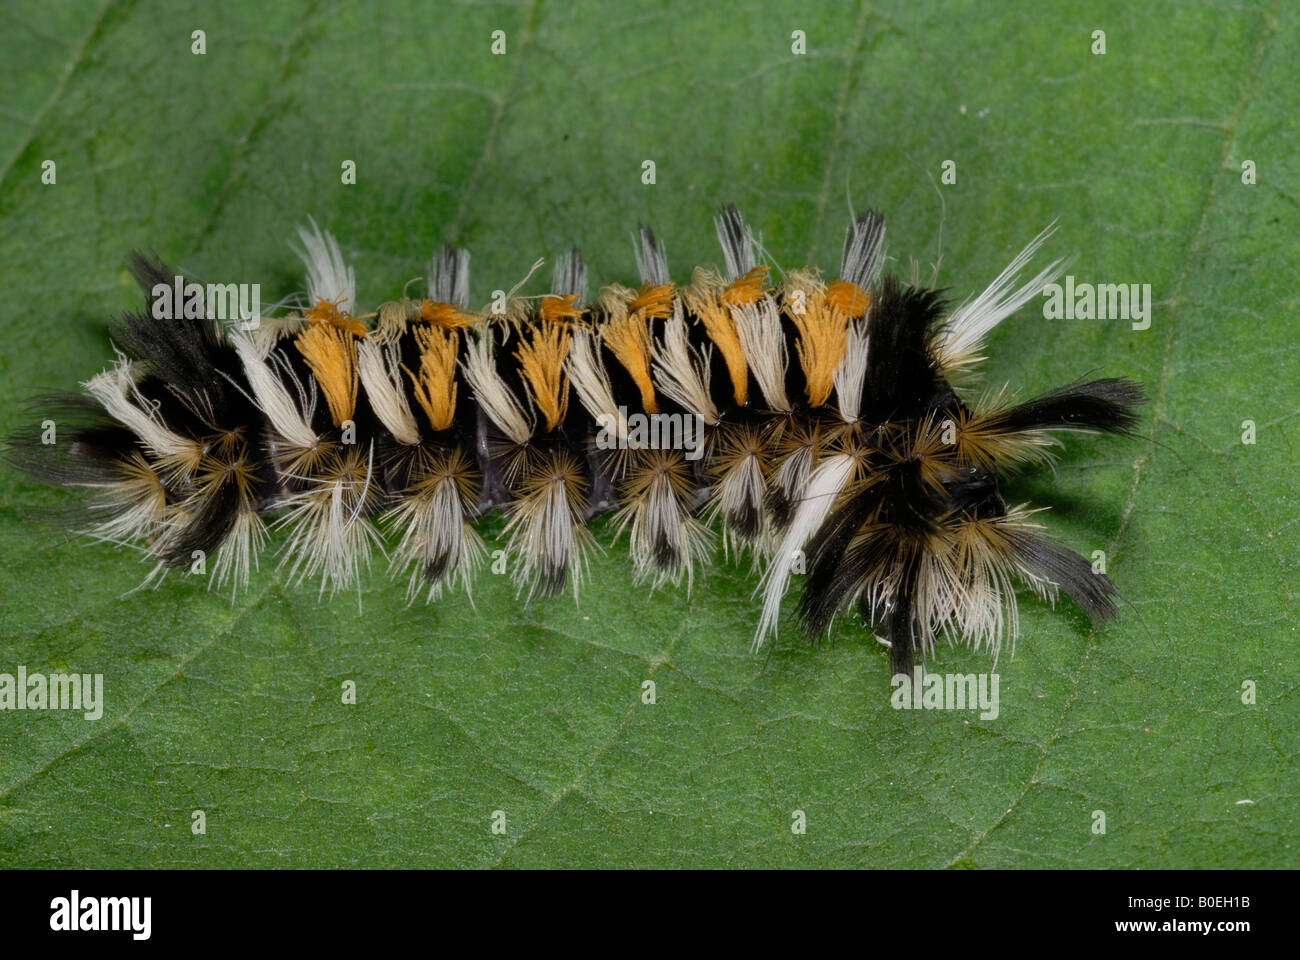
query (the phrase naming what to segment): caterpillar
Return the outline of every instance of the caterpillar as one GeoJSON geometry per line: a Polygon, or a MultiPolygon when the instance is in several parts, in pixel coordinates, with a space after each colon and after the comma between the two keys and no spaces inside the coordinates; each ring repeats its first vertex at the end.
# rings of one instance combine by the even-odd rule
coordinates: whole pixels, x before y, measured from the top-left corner
{"type": "Polygon", "coordinates": [[[8,460],[42,483],[87,492],[74,528],[94,539],[139,550],[151,565],[142,587],[204,555],[210,586],[241,590],[275,530],[283,533],[279,562],[291,582],[318,581],[321,596],[356,585],[376,554],[386,556],[414,601],[436,602],[447,589],[470,590],[488,552],[474,524],[491,510],[503,511],[506,557],[519,594],[579,593],[594,541],[587,522],[610,512],[639,582],[690,586],[718,551],[749,559],[758,578],[754,649],[777,633],[782,602],[796,575],[805,576],[796,612],[809,639],[824,635],[838,615],[856,612],[889,650],[894,673],[906,672],[944,636],[993,651],[1018,634],[1016,583],[1053,602],[1062,590],[1096,623],[1116,616],[1116,588],[1085,559],[1047,536],[1031,507],[1006,503],[1000,483],[1007,472],[1052,460],[1058,430],[1133,434],[1144,388],[1125,378],[1078,381],[1018,403],[1004,390],[971,400],[968,387],[990,331],[1060,277],[1064,259],[1023,277],[1055,225],[1037,235],[983,291],[953,307],[937,290],[886,275],[885,224],[869,209],[848,224],[837,278],[827,282],[816,268],[791,270],[776,281],[740,211],[728,204],[714,218],[724,266],[695,269],[687,286],[674,285],[663,245],[646,226],[634,235],[639,286],[610,285],[589,296],[586,266],[577,248],[557,257],[548,293],[525,297],[520,284],[482,310],[470,308],[468,251],[448,243],[430,261],[424,298],[401,296],[365,315],[358,306],[355,277],[334,236],[309,219],[294,248],[306,266],[306,301],[254,323],[228,323],[203,304],[159,310],[163,293],[188,283],[154,255],[132,252],[127,266],[145,294],[145,310],[123,314],[114,331],[116,361],[73,392],[37,401],[58,439],[30,427],[9,438],[8,460]]]}

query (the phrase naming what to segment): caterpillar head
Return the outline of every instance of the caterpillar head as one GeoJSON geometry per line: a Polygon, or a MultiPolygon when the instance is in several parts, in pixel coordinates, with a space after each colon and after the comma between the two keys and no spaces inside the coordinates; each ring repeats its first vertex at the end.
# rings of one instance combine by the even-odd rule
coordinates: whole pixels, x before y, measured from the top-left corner
{"type": "Polygon", "coordinates": [[[826,631],[835,615],[856,605],[866,620],[889,637],[895,672],[910,672],[914,654],[931,650],[939,633],[998,651],[1007,633],[1014,639],[1019,629],[1014,591],[1016,582],[1051,600],[1063,589],[1095,622],[1114,616],[1115,588],[1082,557],[1048,540],[1026,506],[1008,507],[1000,481],[1007,468],[1045,456],[1053,441],[1049,431],[1063,429],[1127,432],[1137,422],[1133,409],[1143,399],[1140,386],[1120,379],[1073,384],[1016,406],[1000,398],[972,410],[953,392],[944,374],[943,345],[952,334],[942,321],[943,303],[933,291],[906,288],[887,277],[870,321],[864,419],[844,446],[861,465],[839,492],[834,506],[809,541],[809,575],[799,610],[810,636],[826,631]]]}

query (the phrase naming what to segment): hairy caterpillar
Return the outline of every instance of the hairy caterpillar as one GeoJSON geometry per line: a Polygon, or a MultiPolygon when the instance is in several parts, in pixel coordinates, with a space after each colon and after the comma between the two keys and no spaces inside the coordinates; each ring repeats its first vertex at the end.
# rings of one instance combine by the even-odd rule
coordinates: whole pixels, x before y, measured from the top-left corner
{"type": "Polygon", "coordinates": [[[837,280],[827,282],[813,269],[792,271],[774,285],[738,210],[728,205],[715,218],[725,269],[696,268],[688,286],[673,285],[663,248],[646,227],[636,237],[640,287],[608,286],[588,300],[586,269],[577,249],[558,257],[549,294],[524,298],[516,289],[483,312],[469,308],[468,252],[448,245],[430,263],[426,298],[389,301],[367,316],[358,309],[354,276],[332,235],[312,225],[299,231],[307,285],[306,306],[245,328],[223,324],[203,308],[156,317],[160,292],[183,282],[156,258],[133,253],[128,265],[146,294],[147,310],[124,315],[115,332],[118,359],[75,394],[46,400],[59,428],[54,444],[33,430],[11,437],[8,458],[42,482],[91,492],[81,529],[95,539],[138,547],[152,564],[148,585],[203,551],[212,585],[244,587],[272,528],[284,528],[280,562],[294,581],[318,579],[322,594],[354,585],[377,551],[406,575],[409,597],[435,601],[448,586],[469,590],[486,550],[472,523],[489,510],[503,509],[509,566],[521,593],[578,592],[592,538],[585,524],[596,514],[614,510],[638,578],[654,585],[690,583],[718,547],[752,556],[761,573],[755,647],[776,631],[781,601],[796,573],[807,572],[798,611],[810,638],[854,606],[889,646],[894,672],[904,672],[944,634],[993,649],[1018,630],[1013,580],[1052,600],[1063,589],[1094,621],[1113,617],[1115,589],[1088,561],[1048,539],[1025,506],[1008,507],[999,490],[999,472],[1049,458],[1055,430],[1132,431],[1143,388],[1123,378],[1077,382],[1019,404],[1000,394],[968,403],[952,387],[978,363],[985,336],[1062,273],[1060,259],[1023,282],[1021,276],[1053,227],[1037,236],[983,292],[950,311],[936,292],[883,276],[884,221],[869,210],[849,224],[837,280]]]}

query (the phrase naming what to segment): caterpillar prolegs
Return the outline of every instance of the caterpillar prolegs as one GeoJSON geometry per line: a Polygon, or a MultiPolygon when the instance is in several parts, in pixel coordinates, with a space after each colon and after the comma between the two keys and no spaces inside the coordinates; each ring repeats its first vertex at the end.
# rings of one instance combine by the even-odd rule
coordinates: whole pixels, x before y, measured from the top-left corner
{"type": "Polygon", "coordinates": [[[695,269],[688,286],[674,285],[663,247],[647,227],[634,236],[640,286],[609,285],[590,297],[585,264],[576,248],[556,259],[549,293],[527,296],[518,287],[480,311],[469,307],[469,253],[449,244],[431,259],[424,298],[401,297],[362,314],[353,273],[333,236],[312,224],[298,231],[308,294],[301,308],[250,323],[225,323],[201,296],[161,311],[162,295],[187,283],[155,257],[132,253],[128,266],[146,294],[146,309],[120,318],[115,364],[41,410],[59,425],[54,444],[34,429],[11,438],[8,457],[42,482],[90,492],[80,529],[95,539],[138,548],[152,565],[146,584],[205,555],[212,585],[240,590],[276,528],[283,528],[280,561],[291,581],[317,580],[322,595],[352,586],[379,553],[406,577],[409,598],[435,602],[448,587],[470,590],[487,553],[473,523],[489,511],[503,510],[507,564],[521,594],[578,593],[593,540],[586,524],[612,510],[638,579],[653,585],[691,583],[719,549],[751,557],[759,573],[755,647],[777,631],[781,601],[797,574],[806,574],[797,614],[812,639],[826,632],[836,615],[856,609],[890,647],[894,672],[910,672],[915,653],[929,654],[940,633],[994,650],[1017,632],[1015,582],[1053,600],[1062,589],[1096,622],[1115,615],[1115,589],[1084,558],[1048,539],[1028,507],[1007,505],[998,480],[1006,470],[1050,459],[1056,430],[1131,433],[1143,388],[1123,378],[1079,381],[1018,404],[1001,393],[969,401],[954,389],[979,361],[987,334],[1061,275],[1060,259],[1022,279],[1053,227],[1037,236],[984,291],[951,310],[937,292],[885,275],[884,220],[869,210],[849,224],[836,280],[804,268],[774,280],[741,213],[729,205],[714,217],[724,267],[695,269]]]}

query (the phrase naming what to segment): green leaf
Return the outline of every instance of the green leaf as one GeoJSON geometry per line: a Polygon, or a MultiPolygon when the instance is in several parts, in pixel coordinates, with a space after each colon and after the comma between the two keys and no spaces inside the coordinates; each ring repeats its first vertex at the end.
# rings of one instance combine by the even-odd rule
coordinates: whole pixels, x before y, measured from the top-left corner
{"type": "MultiPolygon", "coordinates": [[[[635,279],[629,234],[640,219],[664,236],[675,277],[717,259],[709,217],[720,201],[741,204],[779,264],[835,267],[850,200],[882,209],[897,270],[932,270],[957,299],[979,290],[1052,218],[1061,218],[1051,255],[1073,253],[1080,282],[1150,284],[1155,305],[1147,331],[1121,321],[1045,320],[1033,303],[992,336],[984,382],[1031,393],[1092,373],[1140,378],[1153,395],[1140,439],[1069,438],[1058,469],[1017,478],[1011,495],[1045,506],[1048,528],[1086,555],[1100,549],[1130,606],[1116,625],[1093,631],[1075,608],[1022,597],[1020,642],[999,660],[1000,715],[891,709],[887,657],[856,620],[815,648],[802,644],[789,618],[771,654],[751,655],[754,575],[722,560],[691,592],[640,588],[609,529],[583,596],[523,604],[503,577],[482,576],[475,598],[405,607],[402,586],[375,569],[358,596],[319,600],[313,587],[288,587],[267,556],[249,591],[232,602],[185,575],[132,594],[146,569],[133,554],[70,540],[38,519],[71,499],[4,472],[0,480],[0,671],[103,673],[106,703],[100,720],[60,711],[0,712],[0,866],[1293,866],[1297,857],[1296,461],[1298,354],[1289,338],[1297,305],[1300,9],[1091,3],[1065,14],[1040,3],[825,5],[667,3],[468,5],[231,2],[199,10],[159,1],[103,4],[23,0],[6,8],[0,46],[8,77],[0,111],[1,427],[32,424],[21,399],[87,379],[112,359],[107,321],[138,302],[121,260],[136,245],[204,278],[259,282],[272,300],[302,283],[287,241],[308,213],[338,233],[367,306],[397,295],[446,238],[472,247],[474,300],[515,284],[535,258],[581,243],[597,283],[635,279]],[[356,161],[357,184],[339,182],[343,161],[356,161]],[[792,31],[806,31],[807,54],[792,55],[792,31]],[[195,29],[206,30],[206,55],[190,53],[195,29]],[[57,184],[41,184],[43,161],[56,161],[57,184]],[[943,161],[956,161],[956,184],[940,183],[943,161]],[[1093,30],[1106,30],[1106,54],[1092,54],[1093,30]],[[656,184],[641,183],[643,161],[656,162],[656,184]],[[489,53],[498,28],[508,52],[489,53]]],[[[938,671],[989,672],[986,653],[940,648],[938,671]]]]}

